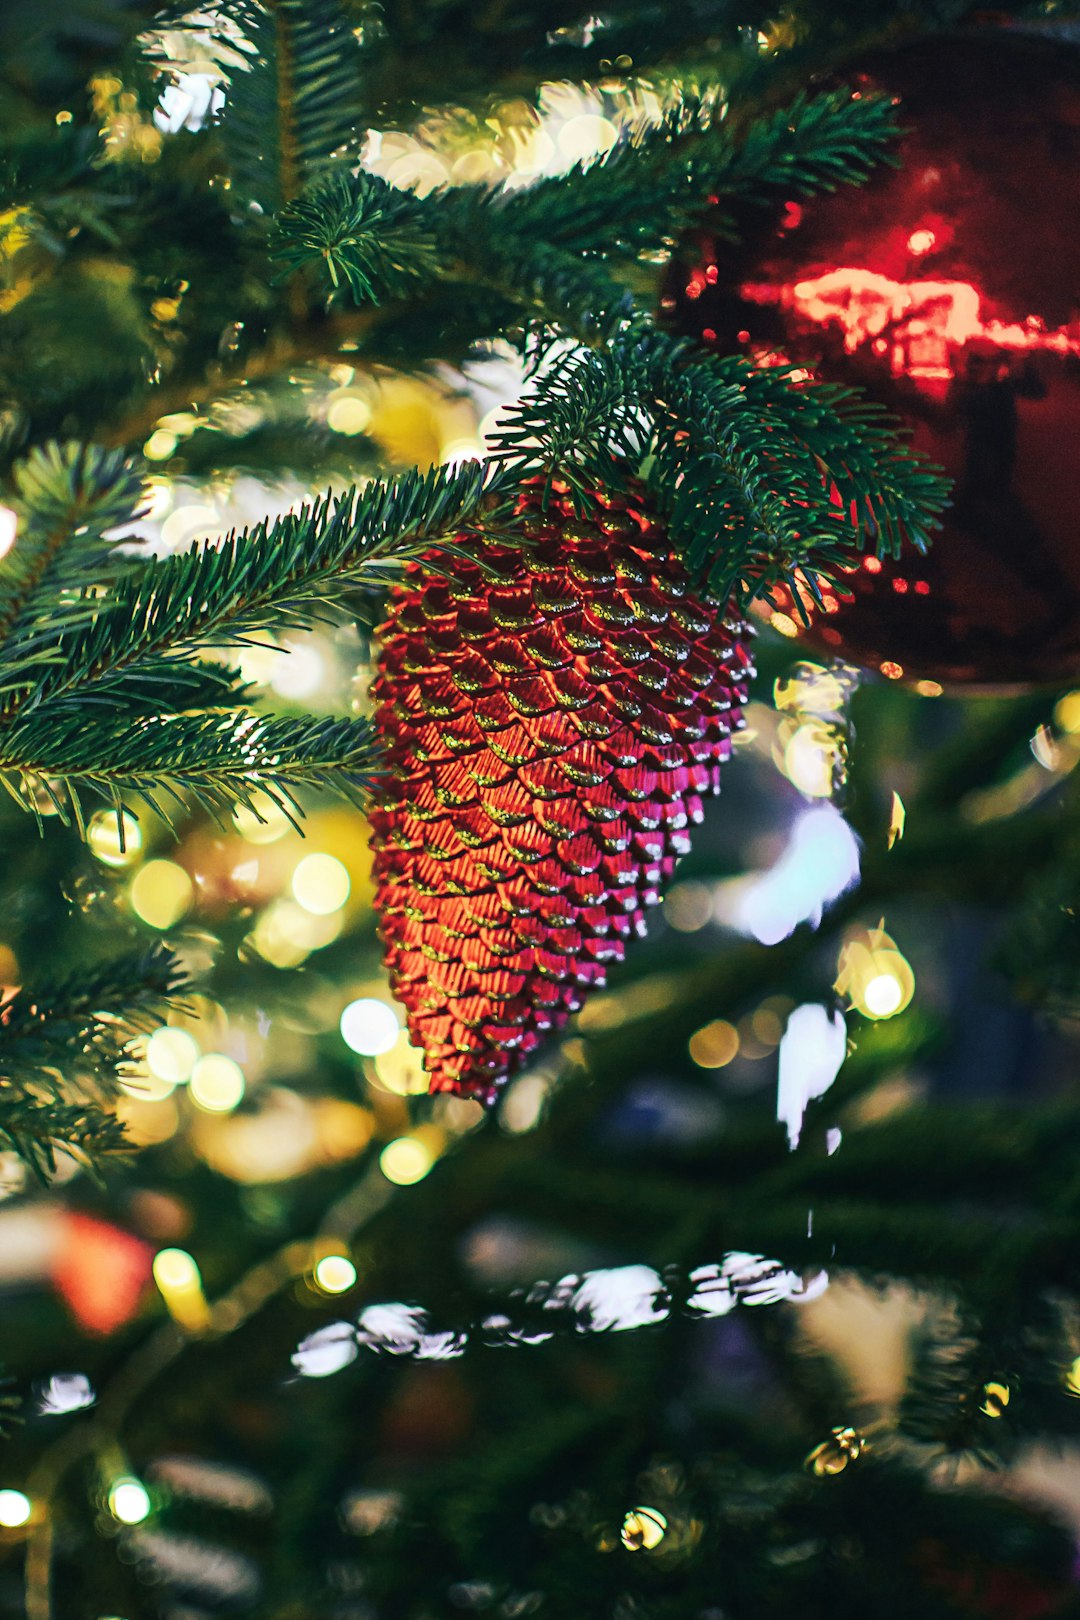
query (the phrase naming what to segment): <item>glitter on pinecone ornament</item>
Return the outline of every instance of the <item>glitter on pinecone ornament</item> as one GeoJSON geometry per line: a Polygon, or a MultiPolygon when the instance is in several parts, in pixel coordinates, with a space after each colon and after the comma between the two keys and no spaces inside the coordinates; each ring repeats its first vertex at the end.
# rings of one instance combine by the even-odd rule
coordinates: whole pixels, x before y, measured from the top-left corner
{"type": "Polygon", "coordinates": [[[747,626],[698,594],[641,491],[593,496],[589,515],[577,516],[565,487],[556,484],[544,510],[541,487],[533,485],[519,499],[522,546],[483,545],[484,569],[461,557],[440,558],[440,574],[415,565],[391,595],[375,685],[376,717],[391,767],[371,818],[377,905],[392,986],[407,1010],[410,1037],[424,1051],[433,1089],[492,1101],[499,1087],[575,1012],[645,926],[645,913],[689,846],[689,827],[702,818],[701,796],[717,792],[751,674],[747,626]]]}

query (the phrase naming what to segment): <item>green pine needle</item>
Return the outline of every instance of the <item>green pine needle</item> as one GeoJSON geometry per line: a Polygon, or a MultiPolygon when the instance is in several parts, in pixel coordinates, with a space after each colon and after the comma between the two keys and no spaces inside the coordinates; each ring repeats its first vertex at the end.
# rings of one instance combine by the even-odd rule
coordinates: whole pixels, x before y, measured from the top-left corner
{"type": "Polygon", "coordinates": [[[350,11],[336,0],[231,0],[227,13],[244,35],[246,66],[233,71],[219,129],[228,155],[233,188],[239,200],[267,215],[287,204],[327,168],[355,151],[363,132],[360,95],[360,49],[350,11]]]}
{"type": "Polygon", "coordinates": [[[92,1168],[102,1156],[128,1149],[121,1123],[102,1105],[119,1081],[135,1072],[131,1042],[165,1017],[188,982],[176,958],[159,944],[50,983],[22,988],[0,1004],[0,1140],[21,1157],[33,1173],[44,1181],[56,1169],[56,1154],[61,1149],[92,1168]]]}
{"type": "Polygon", "coordinates": [[[357,175],[338,174],[325,180],[294,201],[279,215],[271,248],[287,272],[314,261],[321,265],[335,293],[346,286],[357,304],[407,296],[439,269],[434,237],[414,194],[397,190],[377,176],[362,171],[357,175]]]}

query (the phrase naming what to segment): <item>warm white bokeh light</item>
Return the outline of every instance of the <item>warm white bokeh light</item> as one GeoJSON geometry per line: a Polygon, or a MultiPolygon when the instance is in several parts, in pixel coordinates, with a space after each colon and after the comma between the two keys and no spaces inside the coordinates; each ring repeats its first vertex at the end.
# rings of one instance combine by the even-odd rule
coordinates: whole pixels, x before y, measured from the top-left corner
{"type": "Polygon", "coordinates": [[[235,1108],[244,1096],[245,1078],[242,1070],[234,1060],[221,1053],[210,1053],[198,1060],[191,1074],[189,1093],[194,1103],[204,1111],[212,1113],[225,1113],[235,1108]]]}
{"type": "Polygon", "coordinates": [[[7,1488],[0,1490],[0,1528],[17,1528],[27,1523],[31,1517],[32,1505],[29,1497],[19,1490],[7,1488]]]}
{"type": "Polygon", "coordinates": [[[158,1252],[153,1261],[153,1274],[155,1282],[162,1294],[179,1291],[196,1290],[201,1289],[201,1277],[197,1263],[189,1253],[177,1248],[167,1248],[158,1252]]]}
{"type": "Polygon", "coordinates": [[[877,975],[866,984],[863,993],[863,999],[866,1011],[874,1018],[887,1018],[899,1010],[903,997],[903,988],[897,979],[887,972],[877,975]]]}
{"type": "Polygon", "coordinates": [[[400,1026],[394,1010],[385,1002],[372,998],[358,998],[345,1006],[340,1019],[340,1030],[343,1040],[352,1051],[365,1056],[376,1056],[388,1052],[397,1042],[400,1026]]]}
{"type": "Polygon", "coordinates": [[[357,1282],[357,1271],[351,1260],[341,1254],[331,1254],[323,1257],[314,1268],[314,1279],[318,1288],[326,1294],[335,1295],[348,1291],[357,1282]]]}
{"type": "Polygon", "coordinates": [[[108,1493],[108,1505],[113,1517],[123,1524],[132,1526],[143,1522],[149,1515],[152,1504],[148,1493],[140,1481],[131,1477],[124,1477],[114,1482],[108,1493]]]}
{"type": "Polygon", "coordinates": [[[138,858],[142,847],[142,833],[138,822],[126,811],[118,813],[113,810],[100,810],[92,816],[87,827],[87,841],[94,856],[104,865],[115,868],[122,868],[134,864],[138,858]]]}
{"type": "Polygon", "coordinates": [[[191,906],[194,896],[194,888],[190,877],[183,868],[173,861],[158,859],[147,862],[133,878],[130,893],[132,907],[142,921],[157,929],[168,929],[181,919],[191,906]]]}
{"type": "Polygon", "coordinates": [[[173,1086],[187,1082],[190,1078],[199,1056],[199,1045],[187,1031],[167,1026],[157,1029],[149,1038],[146,1050],[146,1063],[151,1074],[161,1081],[173,1086]]]}
{"type": "Polygon", "coordinates": [[[291,884],[294,897],[306,910],[317,916],[328,915],[341,909],[348,900],[350,892],[350,877],[344,864],[334,856],[323,853],[313,853],[303,857],[294,871],[291,884]]]}
{"type": "Polygon", "coordinates": [[[380,1167],[386,1178],[397,1185],[411,1185],[420,1181],[430,1171],[433,1161],[432,1154],[426,1144],[414,1137],[401,1137],[387,1144],[380,1156],[380,1167]]]}

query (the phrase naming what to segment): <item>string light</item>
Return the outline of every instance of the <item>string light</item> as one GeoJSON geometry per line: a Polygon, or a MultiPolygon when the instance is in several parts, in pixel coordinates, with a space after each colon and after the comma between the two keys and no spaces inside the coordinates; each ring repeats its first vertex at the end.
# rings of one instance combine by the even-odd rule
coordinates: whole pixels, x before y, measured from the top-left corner
{"type": "Polygon", "coordinates": [[[153,1263],[154,1280],[162,1292],[188,1291],[202,1286],[198,1265],[190,1254],[178,1248],[167,1248],[158,1252],[153,1263]]]}
{"type": "Polygon", "coordinates": [[[912,969],[889,935],[879,928],[873,930],[857,929],[848,935],[840,954],[835,988],[863,1015],[876,1021],[891,1018],[906,1009],[914,995],[915,981],[912,969]]]}
{"type": "Polygon", "coordinates": [[[145,442],[143,446],[143,454],[148,460],[155,461],[167,460],[175,451],[179,442],[177,436],[170,431],[163,429],[157,429],[145,442]]]}
{"type": "Polygon", "coordinates": [[[395,1011],[384,1001],[364,997],[350,1002],[343,1010],[340,1019],[340,1032],[345,1043],[352,1051],[365,1056],[377,1056],[390,1051],[398,1039],[400,1026],[395,1011]]]}
{"type": "Polygon", "coordinates": [[[735,895],[731,921],[764,944],[772,945],[791,934],[800,921],[818,922],[824,907],[858,880],[860,866],[858,845],[849,826],[835,806],[823,803],[806,810],[794,823],[787,846],[771,869],[756,876],[735,895]]]}
{"type": "Polygon", "coordinates": [[[9,507],[0,505],[0,558],[6,555],[14,544],[16,538],[17,524],[17,514],[9,507]]]}
{"type": "Polygon", "coordinates": [[[293,933],[289,925],[298,909],[292,902],[276,901],[263,912],[249,938],[259,955],[273,966],[285,970],[298,966],[310,955],[311,948],[293,933]]]}
{"type": "Polygon", "coordinates": [[[777,1092],[777,1119],[786,1126],[789,1145],[793,1150],[798,1144],[805,1114],[810,1102],[825,1095],[835,1081],[846,1056],[847,1029],[842,1015],[816,1003],[806,1003],[792,1010],[779,1049],[777,1092]]]}
{"type": "Polygon", "coordinates": [[[849,1426],[838,1426],[833,1428],[830,1438],[820,1444],[811,1451],[805,1460],[806,1468],[817,1477],[831,1477],[844,1472],[850,1464],[858,1460],[865,1448],[865,1442],[855,1429],[849,1426]]]}
{"type": "Polygon", "coordinates": [[[177,1082],[172,1079],[165,1079],[151,1071],[148,1066],[141,1072],[131,1072],[119,1080],[120,1089],[130,1098],[144,1104],[156,1104],[165,1102],[171,1096],[177,1082]]]}
{"type": "Polygon", "coordinates": [[[127,811],[101,810],[92,815],[87,827],[87,841],[93,855],[104,865],[115,868],[131,866],[137,861],[142,847],[142,832],[138,823],[127,811]]]}
{"type": "Polygon", "coordinates": [[[172,1317],[190,1331],[200,1331],[209,1321],[209,1309],[203,1290],[201,1275],[196,1261],[188,1252],[178,1248],[167,1248],[158,1252],[154,1259],[152,1268],[154,1280],[172,1317]]]}
{"type": "Polygon", "coordinates": [[[740,1043],[739,1035],[734,1026],[726,1020],[717,1019],[702,1027],[691,1036],[689,1043],[689,1053],[695,1064],[704,1069],[715,1069],[725,1067],[738,1055],[740,1043]]]}
{"type": "Polygon", "coordinates": [[[328,1254],[323,1257],[314,1268],[314,1280],[319,1290],[328,1295],[338,1295],[348,1291],[357,1282],[357,1270],[350,1259],[340,1254],[328,1254]]]}
{"type": "Polygon", "coordinates": [[[842,750],[842,738],[834,728],[820,721],[811,721],[799,726],[791,733],[783,752],[783,772],[798,790],[810,798],[830,798],[832,794],[842,750]]]}
{"type": "Polygon", "coordinates": [[[332,855],[321,853],[313,853],[304,857],[296,867],[291,882],[292,893],[301,906],[314,915],[323,916],[340,910],[347,902],[350,892],[350,880],[348,871],[342,862],[332,855]]]}
{"type": "Polygon", "coordinates": [[[892,799],[887,847],[891,850],[897,842],[903,838],[906,821],[906,809],[900,795],[894,789],[892,799]]]}
{"type": "Polygon", "coordinates": [[[857,672],[841,664],[829,669],[806,659],[795,665],[790,675],[774,684],[774,705],[782,716],[773,753],[774,761],[785,775],[807,798],[831,799],[845,783],[848,757],[847,703],[858,681],[857,672]]]}
{"type": "Polygon", "coordinates": [[[1008,1386],[998,1381],[990,1381],[985,1386],[983,1392],[983,1400],[980,1406],[980,1411],[985,1415],[993,1419],[998,1419],[1004,1416],[1006,1409],[1010,1403],[1011,1393],[1008,1386]]]}
{"type": "Polygon", "coordinates": [[[152,1506],[150,1497],[144,1485],[133,1476],[125,1476],[116,1480],[109,1489],[107,1501],[110,1512],[117,1521],[128,1526],[140,1524],[149,1516],[152,1506]]]}
{"type": "Polygon", "coordinates": [[[362,433],[370,423],[372,415],[371,407],[363,398],[354,393],[344,391],[331,397],[326,416],[327,426],[334,432],[348,437],[362,433]]]}
{"type": "Polygon", "coordinates": [[[1061,697],[1056,704],[1053,713],[1054,722],[1060,730],[1071,733],[1080,732],[1080,690],[1074,690],[1061,697]]]}
{"type": "Polygon", "coordinates": [[[668,892],[664,905],[664,916],[669,926],[679,932],[688,933],[696,932],[707,926],[712,917],[712,893],[708,885],[692,880],[678,883],[668,892]]]}
{"type": "Polygon", "coordinates": [[[907,241],[908,250],[915,255],[923,255],[932,249],[936,241],[936,237],[934,231],[928,228],[921,228],[912,232],[907,241]]]}
{"type": "Polygon", "coordinates": [[[147,1043],[146,1054],[147,1067],[154,1076],[171,1087],[189,1081],[201,1051],[196,1041],[187,1031],[165,1025],[152,1033],[147,1043]]]}
{"type": "Polygon", "coordinates": [[[90,1407],[95,1403],[96,1395],[88,1376],[81,1373],[56,1373],[42,1384],[38,1393],[38,1411],[43,1415],[55,1416],[90,1407]]]}
{"type": "Polygon", "coordinates": [[[315,950],[330,944],[340,933],[342,926],[340,913],[317,915],[294,900],[282,898],[272,902],[259,918],[249,938],[260,955],[272,965],[280,969],[288,969],[299,965],[315,950]]]}
{"type": "Polygon", "coordinates": [[[0,1490],[0,1527],[7,1529],[17,1528],[27,1523],[32,1515],[32,1504],[30,1498],[17,1489],[7,1488],[0,1490]]]}
{"type": "Polygon", "coordinates": [[[782,1038],[785,1027],[785,1020],[792,1010],[793,1004],[785,998],[770,998],[759,1006],[750,1018],[750,1028],[755,1039],[768,1048],[776,1047],[782,1038]]]}
{"type": "Polygon", "coordinates": [[[533,1129],[539,1124],[546,1101],[553,1087],[556,1071],[550,1067],[536,1070],[522,1076],[511,1084],[504,1094],[499,1111],[499,1124],[508,1134],[522,1134],[533,1129]]]}
{"type": "Polygon", "coordinates": [[[122,1088],[128,1095],[119,1100],[116,1107],[116,1118],[123,1124],[128,1140],[133,1148],[154,1145],[169,1139],[178,1130],[180,1121],[178,1108],[170,1096],[151,1098],[136,1090],[134,1082],[122,1088]]]}
{"type": "Polygon", "coordinates": [[[597,114],[584,113],[568,120],[558,132],[556,139],[558,148],[564,159],[572,163],[581,162],[610,149],[617,139],[617,131],[612,121],[597,114]]]}
{"type": "Polygon", "coordinates": [[[281,1086],[271,1086],[260,1092],[258,1108],[225,1116],[202,1114],[192,1122],[193,1142],[201,1158],[219,1173],[243,1184],[265,1184],[286,1180],[315,1168],[343,1162],[358,1155],[369,1144],[375,1124],[369,1111],[337,1097],[305,1098],[281,1086]]]}
{"type": "Polygon", "coordinates": [[[263,844],[275,842],[292,830],[292,825],[280,806],[263,794],[254,794],[250,805],[238,805],[233,813],[233,822],[238,832],[250,843],[263,844]]]}
{"type": "Polygon", "coordinates": [[[890,1017],[898,1011],[903,997],[903,991],[898,979],[888,973],[880,973],[871,978],[863,989],[863,1002],[866,1012],[875,1019],[890,1017]]]}
{"type": "Polygon", "coordinates": [[[178,506],[163,522],[161,530],[161,541],[168,550],[177,550],[197,538],[201,538],[209,531],[220,527],[219,513],[212,507],[196,504],[178,506]]]}
{"type": "Polygon", "coordinates": [[[408,152],[396,160],[386,172],[386,177],[396,188],[414,190],[420,196],[425,196],[431,191],[446,184],[449,178],[447,166],[432,153],[416,150],[408,152]]]}
{"type": "Polygon", "coordinates": [[[423,1053],[411,1044],[406,1031],[401,1030],[391,1048],[374,1056],[374,1067],[377,1078],[386,1089],[400,1096],[426,1094],[428,1087],[428,1078],[423,1065],[423,1053]]]}
{"type": "Polygon", "coordinates": [[[661,1542],[667,1533],[668,1523],[666,1516],[657,1509],[649,1507],[635,1507],[626,1514],[620,1532],[620,1540],[627,1551],[654,1550],[661,1542]]]}
{"type": "Polygon", "coordinates": [[[275,673],[282,661],[282,654],[275,639],[267,631],[263,640],[255,644],[245,646],[238,650],[236,662],[244,682],[260,685],[271,684],[275,673]]]}
{"type": "Polygon", "coordinates": [[[1045,770],[1055,773],[1061,766],[1061,750],[1055,741],[1052,733],[1047,725],[1041,723],[1030,740],[1030,748],[1034,757],[1045,770]]]}
{"type": "Polygon", "coordinates": [[[184,916],[191,906],[194,896],[193,884],[187,872],[175,862],[160,859],[150,861],[138,871],[132,881],[130,895],[133,911],[149,926],[162,930],[171,927],[184,916]]]}
{"type": "Polygon", "coordinates": [[[305,1339],[290,1358],[299,1376],[320,1378],[331,1376],[357,1359],[358,1347],[355,1330],[349,1322],[337,1322],[328,1325],[305,1339]]]}
{"type": "Polygon", "coordinates": [[[408,1136],[394,1139],[384,1147],[380,1156],[380,1168],[387,1179],[397,1185],[412,1185],[423,1179],[432,1167],[434,1157],[427,1145],[415,1136],[408,1136]]]}
{"type": "Polygon", "coordinates": [[[283,641],[281,653],[275,660],[269,683],[277,694],[291,701],[299,702],[313,696],[323,683],[326,673],[324,658],[318,647],[309,641],[283,641]]]}
{"type": "Polygon", "coordinates": [[[245,1090],[245,1078],[242,1070],[234,1060],[221,1053],[210,1053],[198,1060],[191,1073],[189,1091],[193,1102],[204,1111],[211,1113],[230,1113],[243,1098],[245,1090]]]}

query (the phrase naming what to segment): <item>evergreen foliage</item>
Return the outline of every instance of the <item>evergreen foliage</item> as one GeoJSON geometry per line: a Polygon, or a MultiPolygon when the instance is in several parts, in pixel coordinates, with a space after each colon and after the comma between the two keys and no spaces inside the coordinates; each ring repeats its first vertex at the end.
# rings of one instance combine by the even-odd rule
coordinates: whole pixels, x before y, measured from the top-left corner
{"type": "Polygon", "coordinates": [[[222,12],[231,29],[240,33],[242,58],[230,81],[230,94],[219,125],[231,180],[239,202],[267,215],[287,204],[329,164],[354,153],[361,128],[361,64],[352,15],[336,0],[242,0],[222,12]]]}
{"type": "MultiPolygon", "coordinates": [[[[614,484],[644,462],[677,547],[711,592],[741,602],[801,573],[810,582],[868,539],[883,550],[924,543],[945,497],[942,483],[890,434],[880,414],[841,390],[804,385],[735,360],[707,361],[662,334],[615,277],[616,260],[660,248],[714,197],[785,187],[800,194],[863,177],[887,149],[892,109],[836,91],[750,123],[738,136],[707,103],[681,105],[660,124],[639,127],[604,160],[515,194],[468,186],[420,199],[343,164],[356,113],[351,35],[334,0],[315,13],[295,0],[226,12],[235,64],[221,132],[245,255],[271,272],[263,237],[267,210],[281,207],[269,249],[286,274],[286,311],[292,324],[321,330],[302,280],[310,264],[357,304],[422,302],[430,281],[487,285],[541,341],[533,387],[501,432],[492,474],[474,467],[377,481],[187,555],[117,568],[101,537],[137,514],[139,470],[117,450],[44,444],[15,464],[11,477],[24,534],[6,569],[7,608],[0,626],[0,770],[9,786],[35,781],[81,823],[81,791],[98,791],[115,803],[133,793],[156,804],[184,789],[206,807],[246,804],[255,785],[280,795],[300,781],[355,788],[375,764],[364,724],[344,722],[317,742],[308,728],[253,720],[232,675],[199,655],[267,630],[312,622],[344,585],[385,586],[404,562],[456,540],[475,546],[492,520],[503,538],[514,484],[537,474],[614,484]],[[543,345],[569,337],[589,345],[545,366],[543,345]],[[280,148],[269,156],[259,132],[276,128],[280,148]]],[[[33,219],[36,198],[26,192],[17,206],[33,219]]],[[[283,370],[296,349],[280,345],[283,370]]]]}
{"type": "Polygon", "coordinates": [[[55,1169],[60,1149],[91,1168],[106,1156],[126,1150],[122,1124],[101,1109],[102,1100],[113,1093],[117,1079],[138,1075],[131,1048],[135,1037],[161,1020],[187,981],[174,956],[157,945],[53,982],[18,990],[0,1002],[0,1140],[19,1155],[44,1182],[55,1169]]]}
{"type": "MultiPolygon", "coordinates": [[[[138,1079],[138,1037],[176,1011],[190,980],[177,951],[138,948],[111,959],[69,876],[93,805],[190,832],[208,817],[231,883],[228,818],[238,808],[302,823],[325,788],[361,804],[381,766],[368,721],[283,710],[235,666],[282,633],[378,620],[382,594],[410,565],[515,542],[516,493],[538,476],[583,492],[641,476],[702,591],[742,604],[803,580],[816,592],[846,559],[930,544],[947,487],[862,396],[680,343],[655,319],[657,269],[697,223],[733,236],[748,209],[861,181],[892,154],[896,110],[877,98],[803,86],[812,67],[842,72],[861,45],[961,21],[965,0],[851,4],[617,0],[596,18],[561,0],[377,5],[367,0],[224,0],[204,10],[146,0],[47,0],[39,24],[0,14],[0,460],[18,541],[0,560],[0,778],[8,789],[4,894],[27,983],[0,998],[0,1144],[48,1185],[65,1155],[94,1170],[130,1148],[112,1110],[118,1081],[138,1079]],[[659,115],[633,123],[604,157],[522,187],[456,184],[418,195],[365,169],[368,130],[487,116],[554,79],[655,92],[659,115]],[[501,419],[488,462],[396,472],[374,437],[334,434],[310,403],[339,368],[429,376],[489,353],[495,341],[525,357],[529,382],[501,419]],[[325,489],[284,515],[154,558],[135,536],[156,468],[198,483],[247,471],[325,489]],[[158,99],[192,60],[220,68],[223,105],[196,128],[164,129],[158,99]]],[[[1055,739],[1045,694],[994,704],[936,743],[912,696],[884,685],[857,697],[849,822],[862,844],[862,887],[774,948],[731,940],[710,960],[674,934],[642,948],[642,975],[567,1050],[532,1129],[491,1117],[398,1198],[378,1168],[380,1145],[407,1128],[406,1102],[381,1088],[370,1111],[379,1145],[283,1183],[239,1184],[168,1149],[146,1153],[146,1181],[194,1217],[210,1305],[198,1328],[167,1320],[82,1351],[103,1392],[98,1412],[37,1445],[24,1605],[0,1582],[0,1609],[35,1619],[233,1606],[258,1620],[485,1614],[734,1620],[952,1620],[1023,1612],[1024,1587],[993,1597],[999,1571],[1053,1591],[1040,1613],[1075,1616],[1071,1540],[1056,1522],[981,1485],[1031,1443],[1077,1436],[1077,1110],[1074,1099],[888,1110],[889,1082],[932,1062],[950,1039],[943,1005],[876,1026],[852,1017],[856,1047],[790,1152],[770,1094],[716,1090],[686,1055],[691,1036],[718,1017],[740,1022],[770,993],[831,1005],[837,946],[855,919],[921,905],[934,924],[974,905],[994,911],[998,958],[1034,1005],[1075,1014],[1078,773],[1030,788],[1032,734],[1055,739]],[[923,1309],[897,1408],[874,1410],[758,1283],[828,1269],[833,1286],[907,1290],[923,1309]],[[154,1531],[99,1535],[109,1481],[172,1453],[178,1433],[191,1456],[247,1465],[274,1481],[272,1520],[156,1489],[154,1531]],[[653,1266],[665,1322],[614,1335],[596,1327],[572,1289],[588,1263],[653,1266]],[[635,1138],[626,1082],[658,1065],[716,1128],[635,1138]],[[309,1261],[321,1244],[350,1242],[363,1301],[315,1299],[309,1261]],[[308,1335],[330,1332],[359,1352],[337,1376],[281,1380],[308,1335]],[[667,1548],[632,1555],[619,1534],[638,1496],[669,1516],[667,1548]],[[526,1256],[517,1275],[482,1276],[488,1222],[502,1222],[526,1256]],[[731,1284],[731,1321],[701,1324],[702,1272],[731,1284]],[[385,1454],[407,1454],[401,1498],[379,1518],[385,1454]],[[363,1331],[367,1306],[409,1315],[410,1333],[363,1331]],[[886,847],[893,780],[903,787],[910,828],[886,847]],[[139,1572],[180,1543],[185,1579],[139,1572]],[[578,1270],[535,1269],[544,1242],[578,1270]],[[812,1466],[846,1432],[834,1478],[812,1466]]],[[[357,993],[356,939],[331,944],[298,979],[245,950],[252,919],[231,890],[230,913],[183,942],[253,1025],[287,1003],[269,1084],[344,1111],[359,1082],[321,1003],[357,993]]],[[[410,1105],[433,1137],[443,1129],[426,1099],[410,1105]]],[[[129,912],[110,931],[147,937],[129,912]]]]}

